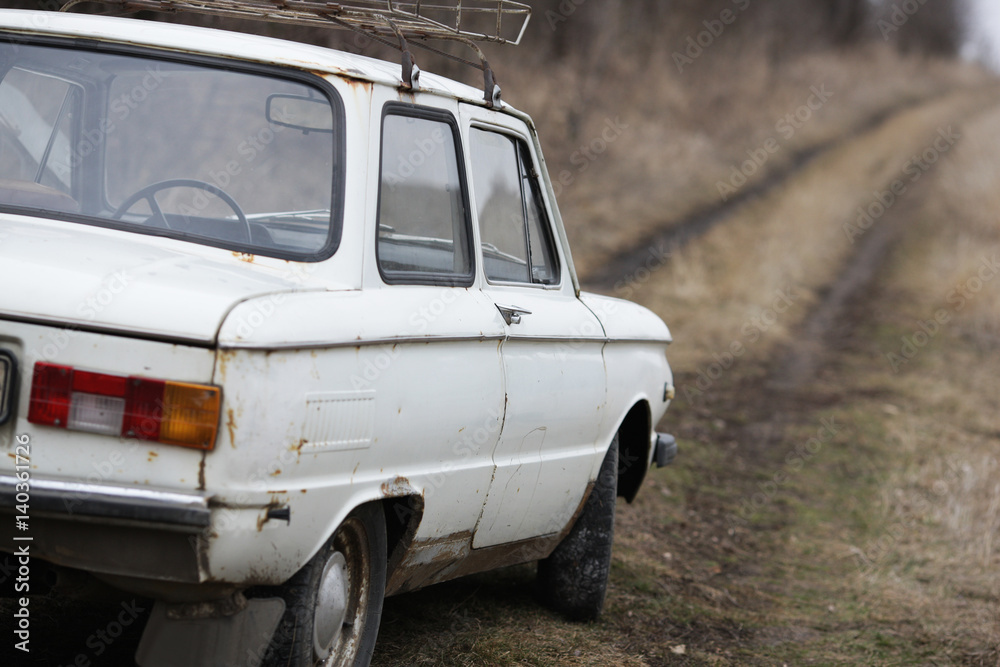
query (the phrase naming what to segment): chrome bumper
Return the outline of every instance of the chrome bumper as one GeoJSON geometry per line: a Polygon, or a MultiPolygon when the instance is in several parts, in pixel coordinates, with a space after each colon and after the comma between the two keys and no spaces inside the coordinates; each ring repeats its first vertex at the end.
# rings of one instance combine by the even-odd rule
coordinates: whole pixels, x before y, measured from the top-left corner
{"type": "MultiPolygon", "coordinates": [[[[53,480],[31,480],[29,484],[29,516],[81,520],[112,524],[142,525],[147,527],[196,533],[209,526],[211,515],[206,496],[53,480]]],[[[17,497],[16,487],[17,481],[13,476],[0,476],[0,512],[13,513],[17,497]]]]}
{"type": "MultiPolygon", "coordinates": [[[[32,556],[56,565],[78,569],[101,575],[198,584],[205,580],[208,572],[206,553],[211,513],[207,497],[200,495],[41,479],[30,480],[26,503],[19,503],[15,477],[0,474],[0,514],[18,513],[14,505],[27,504],[27,526],[15,534],[22,537],[29,536],[32,556]]],[[[0,550],[7,551],[8,545],[23,544],[13,541],[16,521],[7,521],[0,531],[0,550]]]]}

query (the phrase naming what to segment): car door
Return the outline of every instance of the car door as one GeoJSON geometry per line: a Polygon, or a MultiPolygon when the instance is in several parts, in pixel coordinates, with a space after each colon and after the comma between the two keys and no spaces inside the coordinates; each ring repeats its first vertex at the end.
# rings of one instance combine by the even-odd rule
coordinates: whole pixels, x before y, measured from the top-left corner
{"type": "Polygon", "coordinates": [[[493,453],[494,475],[474,537],[475,549],[559,532],[570,519],[584,496],[597,452],[597,434],[607,388],[602,353],[605,338],[599,321],[577,298],[554,234],[540,185],[534,148],[527,127],[516,118],[483,109],[464,109],[473,209],[478,226],[485,292],[505,320],[507,338],[501,347],[506,390],[506,411],[501,435],[493,453]]]}
{"type": "Polygon", "coordinates": [[[500,346],[506,332],[492,302],[480,291],[462,139],[459,127],[457,101],[438,96],[417,94],[403,102],[393,88],[376,86],[373,96],[372,124],[380,136],[370,159],[380,173],[371,183],[378,225],[369,233],[365,282],[372,310],[391,333],[390,345],[361,347],[361,364],[378,368],[371,386],[378,393],[375,432],[384,455],[379,468],[403,478],[422,494],[425,508],[415,541],[443,539],[470,534],[479,518],[492,476],[491,454],[499,437],[504,412],[504,389],[500,346]]]}

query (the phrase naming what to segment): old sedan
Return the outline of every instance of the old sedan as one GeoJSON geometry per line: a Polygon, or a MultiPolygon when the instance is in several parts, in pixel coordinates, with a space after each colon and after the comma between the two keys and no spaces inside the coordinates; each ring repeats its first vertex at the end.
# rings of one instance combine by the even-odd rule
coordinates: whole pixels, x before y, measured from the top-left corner
{"type": "Polygon", "coordinates": [[[0,284],[0,440],[8,451],[0,470],[8,536],[0,549],[29,548],[34,568],[86,576],[158,600],[136,657],[142,665],[233,665],[248,652],[273,665],[366,665],[372,655],[383,597],[500,566],[537,560],[540,592],[550,604],[576,620],[599,615],[608,578],[616,496],[633,499],[650,465],[673,460],[673,439],[653,431],[674,394],[665,351],[671,335],[658,317],[634,304],[581,292],[534,127],[527,116],[487,93],[426,73],[401,77],[400,66],[321,48],[221,31],[116,18],[0,10],[0,284]]]}

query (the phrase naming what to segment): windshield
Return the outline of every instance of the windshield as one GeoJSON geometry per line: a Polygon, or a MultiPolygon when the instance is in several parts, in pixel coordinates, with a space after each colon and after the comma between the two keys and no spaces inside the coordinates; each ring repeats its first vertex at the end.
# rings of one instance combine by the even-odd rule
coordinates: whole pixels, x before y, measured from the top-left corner
{"type": "Polygon", "coordinates": [[[336,245],[339,236],[337,165],[341,118],[327,91],[301,80],[142,57],[7,42],[0,44],[0,209],[41,215],[193,241],[240,251],[297,259],[319,259],[336,245]]]}

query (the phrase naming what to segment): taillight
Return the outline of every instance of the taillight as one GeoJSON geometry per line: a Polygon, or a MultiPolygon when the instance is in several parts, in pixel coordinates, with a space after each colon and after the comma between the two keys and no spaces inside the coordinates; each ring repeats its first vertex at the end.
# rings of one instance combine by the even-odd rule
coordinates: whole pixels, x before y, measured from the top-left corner
{"type": "Polygon", "coordinates": [[[33,423],[107,435],[126,437],[206,450],[213,449],[218,429],[221,398],[219,387],[166,381],[132,376],[127,377],[82,371],[66,366],[37,362],[34,369],[29,408],[28,420],[33,423]]]}

